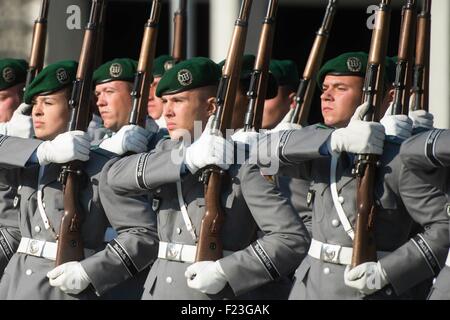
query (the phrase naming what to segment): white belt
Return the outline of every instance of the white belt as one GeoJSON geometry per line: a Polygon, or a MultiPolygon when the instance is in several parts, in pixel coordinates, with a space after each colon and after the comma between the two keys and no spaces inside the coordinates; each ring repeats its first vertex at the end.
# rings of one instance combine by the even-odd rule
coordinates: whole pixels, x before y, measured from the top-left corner
{"type": "MultiPolygon", "coordinates": [[[[343,246],[324,243],[314,239],[312,239],[308,254],[312,257],[326,262],[344,265],[349,265],[351,264],[353,248],[349,247],[343,247],[343,246]]],[[[383,251],[378,251],[377,254],[378,258],[382,257],[390,253],[383,251]]]]}
{"type": "MultiPolygon", "coordinates": [[[[196,254],[197,246],[184,244],[171,243],[160,241],[159,243],[158,258],[169,260],[176,261],[191,263],[195,262],[195,258],[196,254]]],[[[225,256],[232,254],[234,252],[225,250],[224,249],[223,254],[225,256]]]]}
{"type": "Polygon", "coordinates": [[[450,249],[449,252],[447,256],[447,258],[445,264],[450,267],[450,249]]]}
{"type": "MultiPolygon", "coordinates": [[[[19,244],[17,251],[18,253],[22,253],[34,256],[41,257],[54,261],[56,260],[57,246],[57,242],[53,242],[22,237],[19,244]]],[[[95,252],[95,250],[85,248],[84,251],[85,257],[92,256],[95,252]]]]}

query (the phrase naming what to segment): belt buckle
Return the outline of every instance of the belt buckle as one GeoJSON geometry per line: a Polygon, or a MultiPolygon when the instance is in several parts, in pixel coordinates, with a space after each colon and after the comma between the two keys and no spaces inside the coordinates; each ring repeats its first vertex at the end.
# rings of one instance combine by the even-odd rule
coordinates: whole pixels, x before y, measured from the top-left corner
{"type": "Polygon", "coordinates": [[[338,264],[339,262],[339,255],[341,248],[341,246],[339,245],[323,244],[321,250],[321,260],[332,263],[338,264]]]}
{"type": "Polygon", "coordinates": [[[167,244],[166,253],[166,259],[171,260],[180,261],[181,259],[181,254],[182,244],[170,243],[167,244]]]}
{"type": "Polygon", "coordinates": [[[46,241],[34,240],[36,239],[31,239],[28,243],[27,249],[27,253],[34,256],[41,256],[45,242],[46,241]]]}

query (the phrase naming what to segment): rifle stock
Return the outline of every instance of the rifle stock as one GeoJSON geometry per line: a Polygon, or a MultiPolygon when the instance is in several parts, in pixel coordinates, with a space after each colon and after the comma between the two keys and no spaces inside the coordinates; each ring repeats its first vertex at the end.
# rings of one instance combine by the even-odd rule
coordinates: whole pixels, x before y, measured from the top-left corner
{"type": "Polygon", "coordinates": [[[179,0],[179,9],[174,13],[174,17],[173,21],[174,23],[174,34],[172,52],[172,56],[176,62],[183,61],[186,57],[186,36],[187,32],[186,27],[186,0],[179,0]]]}
{"type": "Polygon", "coordinates": [[[29,65],[28,67],[26,81],[24,89],[28,87],[29,85],[40,71],[42,70],[44,61],[46,41],[47,25],[48,12],[49,6],[49,0],[42,0],[41,10],[39,16],[35,21],[33,31],[32,42],[29,65]]]}
{"type": "MultiPolygon", "coordinates": [[[[357,191],[356,208],[357,212],[351,265],[353,267],[366,262],[372,261],[376,261],[377,257],[376,252],[376,245],[374,235],[374,225],[375,211],[373,193],[374,195],[375,174],[378,157],[374,155],[364,154],[358,154],[356,162],[355,173],[357,177],[357,191]]],[[[376,23],[373,31],[364,86],[364,93],[363,102],[368,103],[370,107],[364,118],[365,121],[379,121],[379,110],[383,97],[384,64],[386,56],[390,22],[390,0],[382,0],[376,14],[376,23]]]]}
{"type": "Polygon", "coordinates": [[[150,84],[152,81],[152,72],[151,72],[155,55],[159,20],[161,9],[161,0],[153,0],[150,16],[144,28],[144,32],[138,65],[134,80],[133,89],[131,93],[132,99],[132,109],[130,114],[129,123],[138,125],[145,128],[145,124],[147,113],[147,108],[150,84]]]}
{"type": "MultiPolygon", "coordinates": [[[[62,218],[57,241],[58,243],[57,247],[56,266],[71,261],[81,261],[84,257],[84,253],[81,232],[81,227],[83,220],[83,211],[80,206],[78,199],[80,189],[80,185],[83,174],[83,163],[80,161],[73,161],[63,166],[61,171],[60,178],[63,188],[64,213],[62,218]]],[[[93,67],[95,56],[97,34],[96,34],[104,0],[93,0],[92,2],[89,20],[86,27],[75,81],[72,88],[72,95],[69,101],[70,114],[70,118],[68,126],[68,131],[79,130],[86,131],[89,120],[89,112],[92,81],[93,67]]]]}
{"type": "Polygon", "coordinates": [[[429,76],[430,54],[430,43],[431,21],[431,0],[423,0],[421,12],[418,16],[417,21],[417,28],[416,45],[414,69],[413,84],[412,89],[413,97],[412,106],[411,108],[413,111],[422,109],[428,111],[429,107],[429,76]]]}
{"type": "Polygon", "coordinates": [[[303,126],[306,126],[309,115],[310,109],[316,86],[314,80],[322,63],[329,36],[337,6],[337,0],[329,0],[329,1],[322,24],[317,33],[306,65],[296,93],[295,99],[296,105],[291,119],[290,120],[291,123],[297,123],[303,126]]]}
{"type": "MultiPolygon", "coordinates": [[[[251,10],[252,0],[243,0],[241,6],[239,15],[236,21],[229,49],[223,70],[216,98],[216,105],[217,109],[213,120],[212,127],[213,131],[221,132],[224,137],[226,129],[230,127],[233,108],[236,94],[239,82],[239,78],[248,26],[248,20],[251,10]]],[[[220,233],[224,220],[224,214],[220,199],[223,172],[219,167],[212,166],[205,169],[203,173],[203,180],[205,184],[205,194],[206,208],[204,216],[202,220],[198,239],[196,255],[195,261],[214,261],[220,259],[223,255],[223,248],[220,233]]]]}

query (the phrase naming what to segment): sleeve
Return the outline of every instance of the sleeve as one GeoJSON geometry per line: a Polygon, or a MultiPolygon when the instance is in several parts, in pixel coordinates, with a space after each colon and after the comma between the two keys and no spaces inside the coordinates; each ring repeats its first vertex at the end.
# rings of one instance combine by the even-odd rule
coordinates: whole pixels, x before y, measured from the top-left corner
{"type": "Polygon", "coordinates": [[[220,263],[231,287],[236,295],[246,292],[294,271],[306,254],[310,243],[310,237],[303,223],[293,208],[274,185],[261,175],[258,167],[249,165],[242,165],[241,187],[245,201],[256,223],[264,235],[246,248],[220,259],[220,263]]]}
{"type": "Polygon", "coordinates": [[[43,141],[35,139],[26,139],[15,137],[0,135],[0,167],[8,169],[13,168],[17,168],[26,167],[27,162],[30,158],[37,148],[43,141]]]}
{"type": "Polygon", "coordinates": [[[397,294],[401,294],[424,280],[437,276],[440,270],[444,265],[449,246],[448,225],[448,219],[445,208],[447,201],[445,194],[440,189],[428,183],[414,172],[402,165],[398,180],[399,192],[409,214],[415,222],[422,226],[422,231],[413,236],[410,240],[390,254],[380,259],[380,263],[386,272],[389,282],[391,283],[397,294]]]}
{"type": "Polygon", "coordinates": [[[113,165],[109,171],[107,176],[108,184],[116,193],[127,194],[141,194],[165,184],[175,182],[180,180],[181,173],[183,165],[184,151],[181,147],[181,143],[174,144],[171,140],[165,140],[160,142],[156,148],[148,153],[143,153],[122,158],[113,165]]]}
{"type": "Polygon", "coordinates": [[[117,232],[118,236],[106,245],[105,249],[86,259],[81,262],[99,296],[108,290],[122,282],[134,276],[152,263],[156,259],[158,247],[158,239],[156,221],[156,216],[151,208],[146,195],[132,196],[126,196],[114,193],[108,184],[106,178],[109,167],[114,163],[114,159],[105,165],[102,171],[99,186],[100,199],[107,217],[111,225],[117,232]]]}
{"type": "Polygon", "coordinates": [[[277,171],[269,172],[265,168],[277,166],[281,168],[293,164],[297,164],[326,156],[329,156],[328,152],[324,153],[323,150],[328,150],[326,146],[333,129],[325,129],[317,125],[313,125],[297,130],[292,130],[270,133],[261,136],[258,144],[258,148],[253,148],[251,154],[251,159],[258,159],[258,163],[266,173],[275,174],[277,171]],[[273,163],[274,161],[279,163],[273,163]]]}
{"type": "Polygon", "coordinates": [[[17,250],[21,237],[20,231],[18,227],[5,227],[1,226],[0,229],[0,273],[3,273],[4,269],[9,262],[13,255],[17,250]]]}
{"type": "Polygon", "coordinates": [[[430,170],[437,167],[446,167],[450,166],[450,150],[447,145],[450,141],[450,130],[435,129],[414,136],[402,143],[400,154],[401,158],[405,165],[411,169],[430,170]]]}

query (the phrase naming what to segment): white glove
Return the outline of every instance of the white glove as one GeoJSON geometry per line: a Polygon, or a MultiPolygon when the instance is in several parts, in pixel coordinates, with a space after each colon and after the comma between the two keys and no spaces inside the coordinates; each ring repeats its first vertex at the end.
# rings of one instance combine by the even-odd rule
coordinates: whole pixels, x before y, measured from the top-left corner
{"type": "Polygon", "coordinates": [[[238,129],[231,137],[231,139],[236,142],[241,142],[239,143],[247,144],[251,147],[257,144],[259,133],[254,131],[250,131],[246,132],[242,129],[238,129]]]}
{"type": "Polygon", "coordinates": [[[71,261],[58,266],[47,273],[47,277],[49,278],[49,282],[51,286],[57,287],[64,292],[70,294],[77,294],[87,288],[91,281],[85,271],[80,262],[75,261],[71,261]]]}
{"type": "Polygon", "coordinates": [[[413,128],[422,128],[430,130],[433,129],[434,121],[434,115],[424,110],[417,110],[415,111],[411,111],[409,112],[409,116],[412,120],[413,124],[413,128]]]}
{"type": "Polygon", "coordinates": [[[382,124],[375,122],[369,122],[361,120],[368,109],[369,105],[365,103],[357,108],[347,127],[343,128],[337,129],[332,133],[328,141],[328,145],[332,152],[341,152],[345,151],[358,154],[376,154],[381,155],[383,152],[384,141],[385,137],[384,128],[382,124]]]}
{"type": "Polygon", "coordinates": [[[358,265],[351,270],[351,266],[347,266],[344,273],[344,280],[346,285],[353,288],[358,290],[365,295],[369,295],[381,289],[389,283],[389,282],[385,273],[379,262],[369,262],[358,265]]]}
{"type": "Polygon", "coordinates": [[[409,117],[405,115],[391,115],[392,105],[391,104],[383,117],[379,122],[384,126],[385,130],[385,134],[388,136],[394,136],[404,140],[408,139],[412,134],[413,125],[413,121],[409,117]]]}
{"type": "Polygon", "coordinates": [[[218,135],[212,134],[210,126],[213,118],[211,116],[206,127],[200,138],[196,140],[193,144],[186,148],[185,157],[184,162],[191,173],[194,174],[200,169],[210,165],[215,165],[225,170],[227,170],[234,160],[234,148],[233,143],[218,135]]]}
{"type": "Polygon", "coordinates": [[[14,111],[12,118],[7,122],[2,124],[3,129],[1,133],[9,136],[13,136],[23,138],[30,138],[34,136],[32,117],[24,114],[29,111],[31,107],[30,105],[23,103],[14,111]]]}
{"type": "Polygon", "coordinates": [[[201,261],[193,264],[188,267],[185,272],[185,276],[187,279],[187,285],[191,288],[198,290],[203,293],[208,294],[216,294],[224,288],[228,281],[222,268],[219,261],[201,261]]]}
{"type": "Polygon", "coordinates": [[[39,164],[44,165],[51,163],[66,163],[75,160],[87,161],[89,159],[90,143],[89,135],[85,132],[81,131],[70,131],[58,135],[55,139],[41,143],[37,149],[36,154],[39,164]]]}
{"type": "Polygon", "coordinates": [[[148,148],[147,145],[152,134],[152,133],[136,125],[125,125],[116,133],[111,137],[106,139],[100,143],[99,147],[114,153],[118,155],[122,155],[129,151],[136,153],[141,153],[147,151],[148,148]]]}

